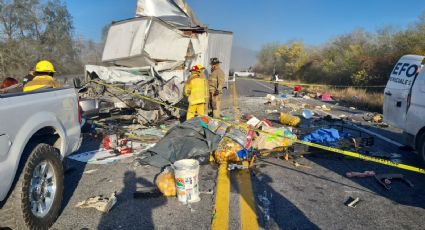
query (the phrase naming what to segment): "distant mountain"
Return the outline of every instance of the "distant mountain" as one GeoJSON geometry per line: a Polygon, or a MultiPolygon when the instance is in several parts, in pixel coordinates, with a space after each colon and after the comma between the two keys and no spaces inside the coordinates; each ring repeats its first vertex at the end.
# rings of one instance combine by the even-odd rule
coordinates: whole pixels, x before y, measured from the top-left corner
{"type": "Polygon", "coordinates": [[[231,67],[234,71],[238,71],[248,69],[249,67],[253,67],[256,63],[256,56],[258,52],[257,51],[242,47],[238,46],[233,46],[232,49],[231,67]]]}

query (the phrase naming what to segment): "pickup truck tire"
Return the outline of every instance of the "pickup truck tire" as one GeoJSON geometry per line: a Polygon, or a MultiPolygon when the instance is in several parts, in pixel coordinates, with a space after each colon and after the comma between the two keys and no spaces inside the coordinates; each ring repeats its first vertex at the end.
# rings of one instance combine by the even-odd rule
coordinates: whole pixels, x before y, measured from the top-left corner
{"type": "Polygon", "coordinates": [[[45,144],[39,144],[29,153],[26,163],[19,166],[21,172],[14,188],[0,212],[0,227],[8,227],[14,229],[47,229],[53,225],[57,218],[61,209],[63,194],[64,175],[63,166],[58,151],[52,146],[45,144]],[[32,210],[31,201],[39,200],[44,201],[44,204],[51,203],[45,206],[51,208],[46,208],[43,214],[38,213],[39,209],[32,210]],[[37,218],[35,212],[39,215],[37,218]]]}

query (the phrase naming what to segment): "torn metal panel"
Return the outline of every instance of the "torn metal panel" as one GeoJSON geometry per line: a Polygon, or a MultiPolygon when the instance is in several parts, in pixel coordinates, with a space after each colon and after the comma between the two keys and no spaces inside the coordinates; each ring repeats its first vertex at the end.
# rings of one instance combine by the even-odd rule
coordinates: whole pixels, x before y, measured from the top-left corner
{"type": "MultiPolygon", "coordinates": [[[[142,50],[144,46],[145,39],[144,39],[146,31],[147,31],[152,20],[148,19],[137,20],[127,21],[123,23],[119,23],[112,25],[109,29],[108,34],[104,48],[102,59],[102,61],[106,62],[126,58],[138,56],[142,55],[142,50]]],[[[143,64],[138,66],[144,66],[143,64]]]]}
{"type": "Polygon", "coordinates": [[[142,17],[115,23],[110,27],[103,52],[102,61],[106,63],[130,67],[153,66],[161,62],[170,61],[180,62],[185,61],[185,57],[190,40],[190,37],[186,36],[176,28],[159,19],[151,17],[142,17]]]}
{"type": "Polygon", "coordinates": [[[200,22],[191,8],[187,3],[185,0],[174,0],[174,1],[179,7],[181,9],[191,18],[193,26],[194,25],[202,25],[202,23],[200,22]]]}
{"type": "Polygon", "coordinates": [[[148,124],[153,124],[157,122],[164,114],[163,111],[159,110],[148,111],[140,109],[138,109],[137,112],[137,117],[138,123],[143,125],[148,124]]]}
{"type": "Polygon", "coordinates": [[[136,17],[141,16],[152,16],[160,18],[165,21],[178,25],[190,26],[195,23],[199,23],[189,6],[182,0],[175,1],[173,0],[138,0],[137,4],[136,13],[136,17]]]}
{"type": "Polygon", "coordinates": [[[176,78],[176,82],[178,80],[182,85],[185,80],[187,79],[184,77],[189,75],[189,71],[183,70],[169,70],[171,71],[167,71],[161,72],[161,76],[162,76],[164,80],[168,80],[174,78],[176,78]]]}
{"type": "Polygon", "coordinates": [[[150,81],[156,78],[152,75],[151,70],[152,67],[132,68],[108,67],[92,65],[86,65],[86,71],[90,74],[95,74],[102,80],[108,83],[113,83],[111,84],[120,83],[136,83],[144,81],[150,81]]]}
{"type": "Polygon", "coordinates": [[[191,39],[191,45],[193,52],[192,56],[187,60],[188,64],[186,65],[191,66],[198,64],[201,64],[206,67],[208,67],[209,63],[209,59],[207,55],[208,47],[208,34],[204,32],[205,33],[198,34],[200,33],[196,33],[192,34],[191,39]]]}
{"type": "Polygon", "coordinates": [[[144,50],[149,57],[154,60],[158,60],[165,61],[163,60],[184,61],[185,59],[186,53],[189,45],[190,39],[189,37],[185,36],[181,32],[176,29],[172,29],[164,24],[160,23],[152,23],[152,24],[146,37],[145,46],[144,50]]]}
{"type": "Polygon", "coordinates": [[[171,104],[175,104],[179,102],[183,97],[183,90],[184,84],[183,84],[179,81],[177,77],[173,77],[173,78],[166,82],[161,89],[158,94],[159,98],[163,101],[171,104]]]}

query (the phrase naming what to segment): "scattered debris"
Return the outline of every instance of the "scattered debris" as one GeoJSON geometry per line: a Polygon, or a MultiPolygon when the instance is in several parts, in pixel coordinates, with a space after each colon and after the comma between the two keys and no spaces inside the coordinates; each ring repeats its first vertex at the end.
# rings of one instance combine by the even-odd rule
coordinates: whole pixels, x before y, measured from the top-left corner
{"type": "Polygon", "coordinates": [[[97,150],[76,154],[72,155],[67,158],[71,158],[70,159],[90,164],[110,164],[132,156],[134,154],[117,154],[110,150],[106,150],[100,149],[101,150],[97,150]]]}
{"type": "Polygon", "coordinates": [[[412,188],[414,187],[413,183],[406,179],[403,174],[377,174],[379,175],[375,175],[376,180],[386,189],[389,190],[391,189],[390,183],[391,184],[393,180],[401,180],[406,184],[412,188]]]}
{"type": "Polygon", "coordinates": [[[333,101],[333,100],[330,93],[323,93],[321,96],[321,100],[324,102],[328,102],[333,101]]]}
{"type": "Polygon", "coordinates": [[[296,161],[293,161],[294,166],[297,167],[302,167],[310,169],[312,169],[312,167],[307,165],[302,164],[296,161]]]}
{"type": "Polygon", "coordinates": [[[98,196],[89,198],[87,200],[79,202],[75,207],[80,208],[94,208],[101,212],[106,213],[108,213],[116,203],[117,202],[116,193],[117,192],[113,192],[109,198],[105,197],[103,197],[103,195],[98,196]]]}
{"type": "Polygon", "coordinates": [[[303,141],[307,141],[309,142],[326,144],[335,145],[335,141],[336,142],[342,139],[343,137],[349,135],[347,134],[341,133],[336,129],[332,128],[328,129],[323,129],[323,128],[315,131],[310,134],[306,135],[303,139],[303,141]]]}
{"type": "Polygon", "coordinates": [[[348,178],[359,177],[363,178],[366,177],[371,177],[376,175],[377,174],[373,171],[365,171],[363,172],[347,172],[346,175],[348,178]]]}
{"type": "MultiPolygon", "coordinates": [[[[137,191],[133,193],[133,198],[138,199],[156,198],[161,197],[163,193],[155,187],[146,187],[142,188],[137,188],[137,191]]],[[[168,195],[163,194],[166,196],[168,195]]],[[[174,195],[175,197],[175,194],[174,195]]]]}
{"type": "Polygon", "coordinates": [[[347,201],[344,204],[349,207],[354,208],[355,208],[360,201],[361,201],[360,198],[356,197],[358,198],[349,197],[347,201]]]}
{"type": "Polygon", "coordinates": [[[217,163],[230,162],[238,162],[242,160],[238,157],[238,156],[237,152],[242,149],[242,146],[231,139],[227,137],[224,137],[220,142],[217,149],[214,154],[214,157],[217,163]]]}
{"type": "Polygon", "coordinates": [[[262,129],[265,133],[259,133],[259,135],[255,140],[253,144],[253,148],[260,150],[272,150],[278,147],[287,147],[292,145],[293,143],[297,138],[290,130],[284,127],[280,128],[267,127],[263,126],[262,129]],[[272,134],[267,134],[270,133],[272,134]]]}
{"type": "Polygon", "coordinates": [[[304,109],[302,113],[303,117],[306,119],[310,119],[314,116],[314,112],[308,109],[304,109]]]}
{"type": "Polygon", "coordinates": [[[383,122],[383,116],[380,114],[376,113],[372,114],[374,113],[367,113],[363,115],[363,119],[368,122],[381,123],[383,122]]]}
{"type": "Polygon", "coordinates": [[[367,152],[368,155],[374,157],[382,158],[386,159],[395,160],[403,157],[402,156],[402,155],[397,153],[393,153],[377,152],[367,152]]]}
{"type": "Polygon", "coordinates": [[[237,164],[229,164],[228,166],[228,170],[230,171],[237,170],[235,169],[240,170],[247,169],[250,167],[246,166],[237,164]]]}
{"type": "Polygon", "coordinates": [[[84,171],[84,174],[91,174],[97,171],[99,169],[91,169],[93,170],[88,170],[84,171]]]}
{"type": "Polygon", "coordinates": [[[299,117],[291,115],[292,114],[285,113],[281,112],[283,113],[280,113],[280,117],[279,120],[281,124],[285,125],[294,126],[292,127],[298,126],[301,120],[299,117]]]}
{"type": "Polygon", "coordinates": [[[254,127],[258,125],[260,122],[261,121],[257,118],[255,117],[251,117],[253,118],[250,118],[246,124],[247,124],[254,127]]]}

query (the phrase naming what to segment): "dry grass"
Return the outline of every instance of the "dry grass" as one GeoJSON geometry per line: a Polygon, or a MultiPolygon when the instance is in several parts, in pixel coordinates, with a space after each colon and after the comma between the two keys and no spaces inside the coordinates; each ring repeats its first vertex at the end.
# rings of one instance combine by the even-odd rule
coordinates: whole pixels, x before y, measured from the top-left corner
{"type": "Polygon", "coordinates": [[[338,89],[329,89],[329,91],[335,100],[339,101],[348,106],[352,106],[361,109],[373,112],[377,112],[382,113],[382,109],[384,101],[384,94],[375,92],[369,92],[365,89],[363,89],[348,87],[350,88],[338,89]]]}
{"type": "MultiPolygon", "coordinates": [[[[309,86],[307,87],[303,87],[306,92],[311,93],[322,93],[327,92],[331,94],[333,99],[337,101],[342,105],[372,112],[377,112],[382,113],[384,99],[383,88],[381,92],[371,92],[365,89],[359,88],[350,87],[346,88],[336,88],[324,86],[309,86]]],[[[283,85],[287,84],[291,87],[297,84],[303,84],[298,81],[290,81],[284,80],[283,85]]],[[[270,80],[272,76],[268,75],[261,75],[256,77],[265,80],[270,80]]]]}
{"type": "Polygon", "coordinates": [[[330,93],[333,99],[337,101],[342,105],[364,110],[372,112],[377,112],[382,113],[382,111],[384,100],[384,96],[383,92],[370,92],[365,89],[359,88],[350,87],[346,88],[337,88],[329,87],[323,86],[325,87],[307,87],[305,90],[309,93],[322,93],[326,92],[330,93]]]}

